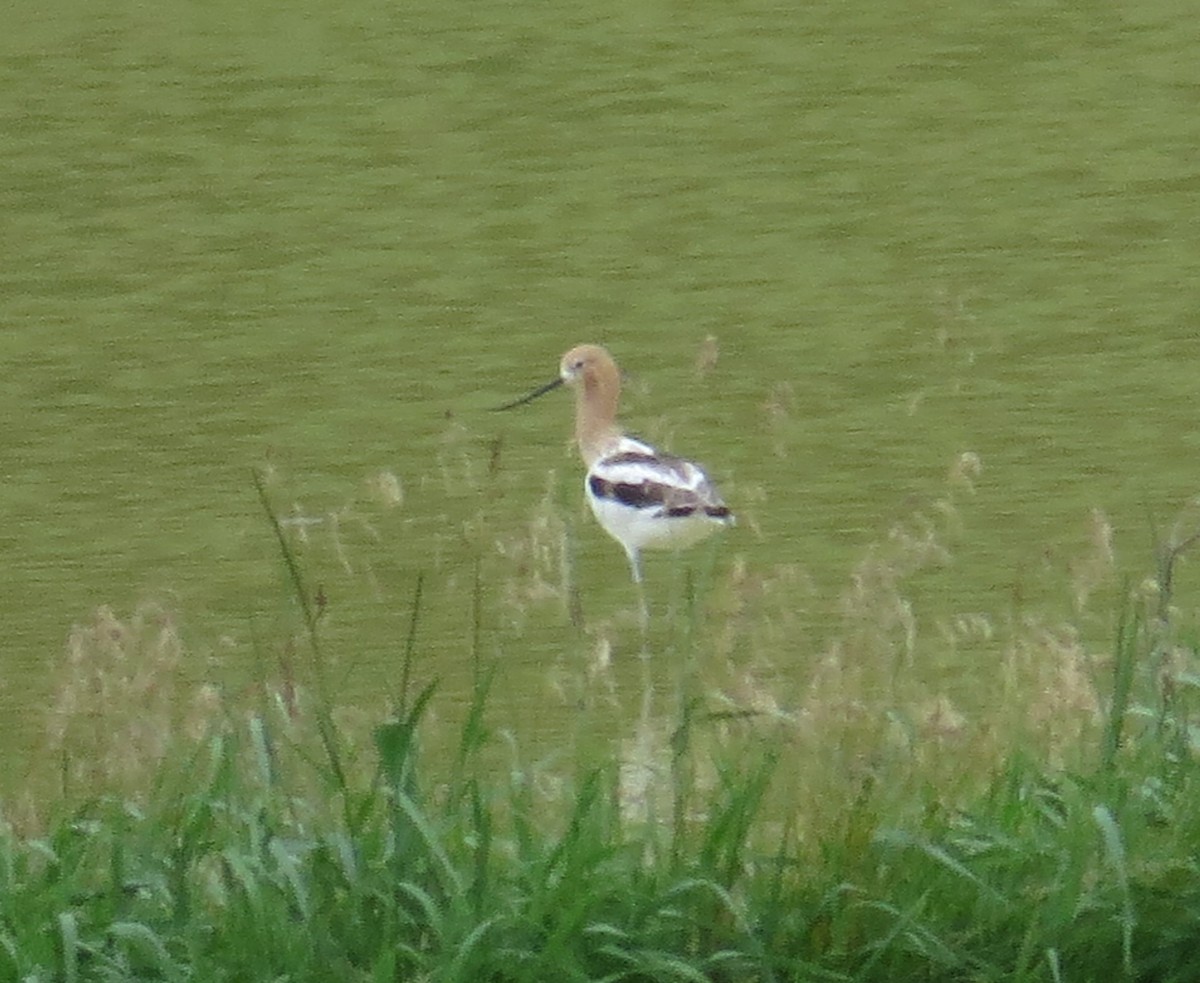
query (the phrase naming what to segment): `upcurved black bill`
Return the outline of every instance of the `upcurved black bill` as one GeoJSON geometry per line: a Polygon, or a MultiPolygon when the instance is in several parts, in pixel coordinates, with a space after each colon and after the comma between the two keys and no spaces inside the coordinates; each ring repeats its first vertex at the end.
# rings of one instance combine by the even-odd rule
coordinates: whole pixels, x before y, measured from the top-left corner
{"type": "Polygon", "coordinates": [[[563,384],[564,380],[559,376],[528,394],[512,402],[493,408],[493,411],[504,411],[524,405],[557,388],[563,384]]]}

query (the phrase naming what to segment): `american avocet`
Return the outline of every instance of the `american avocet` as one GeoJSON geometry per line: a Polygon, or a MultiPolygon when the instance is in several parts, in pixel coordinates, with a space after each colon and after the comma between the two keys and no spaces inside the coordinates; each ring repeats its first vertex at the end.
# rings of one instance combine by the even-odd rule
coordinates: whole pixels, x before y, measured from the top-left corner
{"type": "Polygon", "coordinates": [[[498,409],[505,410],[523,405],[564,384],[576,388],[575,438],[586,468],[585,495],[599,524],[626,549],[635,583],[642,583],[641,551],[645,549],[681,549],[699,542],[720,526],[732,524],[734,517],[701,467],[690,461],[658,452],[648,444],[622,433],[616,422],[621,376],[613,359],[603,347],[586,343],[571,349],[562,358],[558,377],[527,395],[498,409]]]}

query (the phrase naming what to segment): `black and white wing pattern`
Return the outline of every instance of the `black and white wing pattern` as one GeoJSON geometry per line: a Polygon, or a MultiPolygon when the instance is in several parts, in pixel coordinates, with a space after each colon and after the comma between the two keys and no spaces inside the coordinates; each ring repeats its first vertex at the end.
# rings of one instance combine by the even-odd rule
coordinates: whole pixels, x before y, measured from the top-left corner
{"type": "Polygon", "coordinates": [[[660,453],[640,441],[626,437],[611,452],[595,462],[588,475],[588,490],[594,498],[637,510],[650,517],[671,518],[703,517],[718,521],[731,521],[732,515],[709,478],[700,466],[688,460],[660,453]]]}

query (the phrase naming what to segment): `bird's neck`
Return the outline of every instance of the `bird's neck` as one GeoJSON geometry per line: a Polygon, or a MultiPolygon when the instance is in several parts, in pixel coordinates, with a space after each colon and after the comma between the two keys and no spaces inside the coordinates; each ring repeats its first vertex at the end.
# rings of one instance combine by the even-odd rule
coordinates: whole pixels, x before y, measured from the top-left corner
{"type": "Polygon", "coordinates": [[[589,467],[619,441],[621,433],[616,423],[616,416],[619,392],[617,385],[601,386],[593,380],[584,379],[584,384],[577,389],[576,405],[575,438],[585,464],[589,467]]]}

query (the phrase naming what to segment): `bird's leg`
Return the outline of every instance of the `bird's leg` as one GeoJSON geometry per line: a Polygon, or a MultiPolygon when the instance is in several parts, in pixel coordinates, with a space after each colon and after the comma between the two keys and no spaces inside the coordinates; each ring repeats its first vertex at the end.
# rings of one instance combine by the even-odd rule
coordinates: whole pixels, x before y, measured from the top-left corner
{"type": "Polygon", "coordinates": [[[629,558],[633,581],[640,587],[643,581],[640,553],[636,548],[628,547],[627,554],[629,558]]]}
{"type": "Polygon", "coordinates": [[[636,548],[628,547],[627,552],[630,561],[632,576],[638,595],[639,613],[644,642],[649,626],[649,611],[646,600],[640,553],[636,548]]]}

